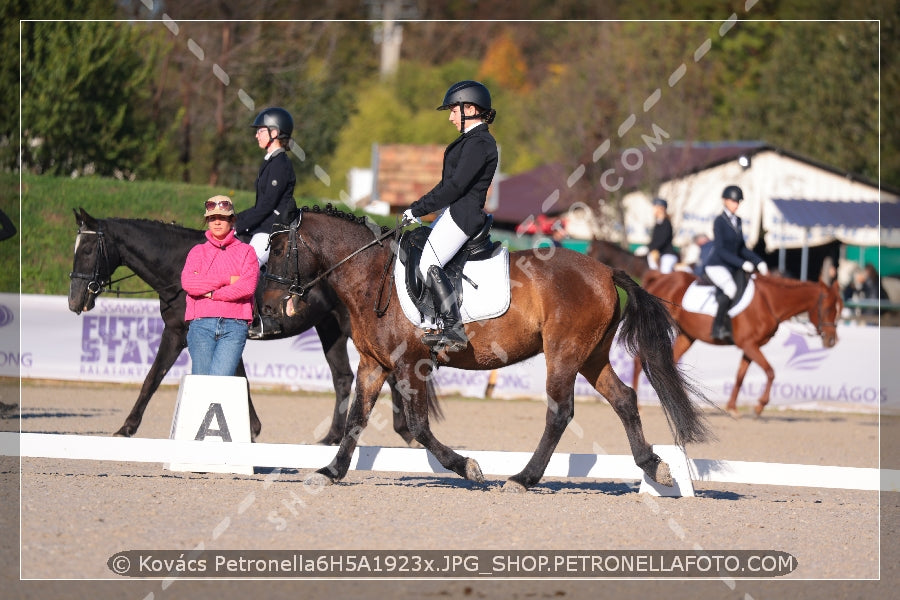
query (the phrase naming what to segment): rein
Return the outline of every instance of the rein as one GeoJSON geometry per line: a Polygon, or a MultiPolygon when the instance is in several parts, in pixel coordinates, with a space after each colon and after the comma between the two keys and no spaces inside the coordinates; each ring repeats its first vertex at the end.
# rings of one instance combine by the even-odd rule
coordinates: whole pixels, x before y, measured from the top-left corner
{"type": "Polygon", "coordinates": [[[89,234],[98,236],[98,255],[92,274],[73,271],[69,273],[70,279],[82,279],[88,281],[87,289],[90,294],[98,295],[106,291],[111,291],[118,297],[125,295],[138,295],[176,287],[176,283],[156,290],[152,289],[140,291],[130,291],[112,290],[111,286],[136,276],[135,272],[114,280],[109,276],[101,276],[101,262],[105,265],[106,271],[111,273],[105,234],[99,226],[96,231],[92,230],[79,231],[78,235],[89,234]]]}
{"type": "MultiPolygon", "coordinates": [[[[301,285],[299,281],[299,252],[298,239],[312,254],[312,249],[299,233],[301,218],[299,217],[285,230],[273,232],[270,237],[287,232],[289,233],[289,254],[288,261],[294,265],[296,275],[292,278],[284,277],[268,273],[265,274],[266,279],[274,281],[287,287],[290,295],[302,298],[319,282],[325,278],[336,269],[367,249],[375,245],[381,245],[382,241],[392,236],[398,239],[403,226],[399,225],[378,236],[319,274],[314,278],[306,283],[301,285]]],[[[381,300],[385,278],[390,266],[386,266],[382,278],[382,289],[376,302],[376,313],[384,314],[387,309],[389,302],[382,308],[377,307],[381,300]]],[[[387,263],[390,265],[396,258],[396,253],[392,253],[392,259],[387,263]]]]}

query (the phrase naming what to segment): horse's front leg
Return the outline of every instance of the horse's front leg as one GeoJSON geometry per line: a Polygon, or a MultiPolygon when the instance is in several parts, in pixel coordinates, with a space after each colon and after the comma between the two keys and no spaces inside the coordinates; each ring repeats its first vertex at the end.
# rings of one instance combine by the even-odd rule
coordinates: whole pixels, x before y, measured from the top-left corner
{"type": "Polygon", "coordinates": [[[330,464],[309,476],[306,480],[308,484],[317,485],[327,485],[343,479],[349,469],[353,453],[356,448],[360,437],[368,422],[369,416],[388,373],[371,358],[365,355],[361,355],[357,371],[356,388],[356,397],[349,410],[345,430],[337,454],[330,464]]]}
{"type": "Polygon", "coordinates": [[[742,355],[738,368],[734,386],[726,407],[726,411],[734,417],[739,419],[740,415],[737,406],[737,401],[744,378],[751,362],[746,353],[742,355]]]}
{"type": "Polygon", "coordinates": [[[181,327],[174,327],[166,324],[161,335],[160,342],[156,355],[143,383],[137,400],[120,429],[113,434],[116,436],[131,437],[136,433],[150,399],[157,390],[165,375],[174,364],[181,352],[186,346],[186,327],[182,321],[181,327]]]}
{"type": "Polygon", "coordinates": [[[238,364],[235,371],[235,376],[238,377],[244,378],[247,386],[247,393],[249,417],[251,434],[251,441],[255,441],[261,432],[261,424],[252,401],[250,393],[249,380],[247,379],[245,366],[242,358],[238,364]]]}
{"type": "Polygon", "coordinates": [[[328,315],[314,327],[315,328],[323,348],[326,360],[330,370],[335,391],[335,403],[330,427],[327,433],[318,443],[326,445],[334,445],[339,443],[344,433],[354,374],[350,364],[347,347],[349,337],[342,332],[338,321],[333,315],[328,315]]]}
{"type": "Polygon", "coordinates": [[[429,394],[434,392],[433,388],[428,392],[429,384],[427,378],[429,373],[421,374],[411,365],[401,362],[395,368],[398,389],[403,395],[403,404],[405,408],[407,425],[414,438],[436,458],[442,466],[466,479],[483,483],[484,478],[479,465],[474,459],[462,456],[438,440],[430,429],[429,414],[429,394]]]}
{"type": "Polygon", "coordinates": [[[755,346],[745,350],[745,357],[749,357],[749,360],[757,363],[762,368],[766,375],[767,379],[766,385],[754,408],[755,416],[759,417],[770,400],[770,394],[775,375],[774,370],[763,354],[760,348],[755,346]]]}
{"type": "Polygon", "coordinates": [[[393,373],[387,377],[387,383],[391,392],[393,423],[393,427],[395,431],[404,441],[409,447],[418,448],[422,447],[415,439],[407,424],[406,411],[404,407],[404,393],[399,384],[396,377],[393,373]]]}

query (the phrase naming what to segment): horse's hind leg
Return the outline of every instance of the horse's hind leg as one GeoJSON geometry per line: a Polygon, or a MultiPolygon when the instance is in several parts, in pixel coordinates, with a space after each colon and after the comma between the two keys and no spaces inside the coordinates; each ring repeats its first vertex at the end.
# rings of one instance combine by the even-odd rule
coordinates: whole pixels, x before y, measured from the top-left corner
{"type": "Polygon", "coordinates": [[[607,358],[602,367],[598,364],[589,362],[582,368],[581,372],[600,394],[605,397],[621,420],[636,464],[653,480],[665,486],[672,486],[673,482],[669,466],[656,455],[645,438],[638,408],[635,391],[626,385],[618,378],[607,358]]]}
{"type": "Polygon", "coordinates": [[[326,360],[330,370],[335,391],[335,403],[330,428],[325,435],[318,443],[326,445],[337,445],[343,437],[346,422],[351,390],[354,376],[350,363],[347,348],[348,336],[342,333],[336,318],[328,316],[315,326],[316,331],[322,344],[326,360]]]}
{"type": "Polygon", "coordinates": [[[571,364],[570,360],[554,359],[552,363],[548,356],[547,383],[546,387],[547,397],[547,408],[544,432],[536,450],[523,470],[509,478],[503,488],[504,491],[522,491],[536,484],[542,477],[552,455],[565,429],[574,416],[574,386],[577,373],[571,371],[571,367],[553,366],[571,364]]]}

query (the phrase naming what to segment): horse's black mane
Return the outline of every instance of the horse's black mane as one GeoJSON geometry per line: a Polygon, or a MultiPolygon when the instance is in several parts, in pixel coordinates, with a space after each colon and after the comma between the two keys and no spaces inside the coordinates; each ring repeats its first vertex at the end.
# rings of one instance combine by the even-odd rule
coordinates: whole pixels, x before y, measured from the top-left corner
{"type": "MultiPolygon", "coordinates": [[[[169,228],[176,228],[194,232],[198,231],[198,228],[193,228],[182,225],[173,221],[166,222],[154,219],[138,218],[117,218],[113,218],[105,219],[106,221],[129,222],[135,222],[141,224],[146,224],[154,226],[159,226],[169,228]]],[[[100,220],[105,220],[103,219],[97,219],[100,220]]]]}
{"type": "MultiPolygon", "coordinates": [[[[335,208],[329,203],[323,208],[317,205],[309,206],[303,206],[291,215],[290,221],[293,221],[299,213],[308,212],[323,214],[333,217],[350,221],[358,224],[365,225],[371,221],[365,216],[358,216],[335,208]]],[[[381,226],[382,234],[388,231],[392,228],[385,226],[381,226]]]]}

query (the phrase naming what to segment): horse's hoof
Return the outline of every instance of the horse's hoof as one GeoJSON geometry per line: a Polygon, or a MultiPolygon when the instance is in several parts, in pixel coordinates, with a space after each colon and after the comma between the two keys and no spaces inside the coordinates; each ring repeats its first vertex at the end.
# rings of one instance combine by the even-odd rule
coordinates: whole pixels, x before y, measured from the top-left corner
{"type": "Polygon", "coordinates": [[[319,445],[323,445],[334,446],[339,444],[341,440],[341,437],[326,436],[316,443],[319,445]]]}
{"type": "Polygon", "coordinates": [[[123,428],[119,430],[112,435],[115,437],[126,437],[130,438],[133,434],[128,432],[128,431],[123,428]]]}
{"type": "Polygon", "coordinates": [[[478,483],[484,483],[484,477],[478,463],[473,458],[468,458],[466,461],[465,475],[466,479],[474,481],[478,483]]]}
{"type": "Polygon", "coordinates": [[[765,405],[759,405],[759,404],[754,407],[754,413],[756,418],[760,417],[765,407],[765,405]]]}
{"type": "Polygon", "coordinates": [[[304,481],[304,485],[315,488],[323,488],[334,484],[334,480],[331,478],[319,472],[315,472],[307,476],[304,481]]]}
{"type": "Polygon", "coordinates": [[[501,491],[505,493],[515,493],[519,494],[527,492],[527,488],[519,482],[514,481],[510,479],[505,482],[503,486],[501,491]]]}
{"type": "Polygon", "coordinates": [[[729,408],[728,407],[727,412],[732,418],[736,419],[740,419],[742,417],[741,416],[739,412],[736,408],[729,408]]]}
{"type": "Polygon", "coordinates": [[[407,444],[409,448],[416,449],[423,449],[424,447],[421,443],[414,439],[412,439],[407,441],[407,444]]]}
{"type": "Polygon", "coordinates": [[[660,461],[657,466],[654,474],[650,476],[653,480],[661,485],[668,487],[674,486],[674,480],[671,474],[670,468],[666,462],[660,461]]]}

